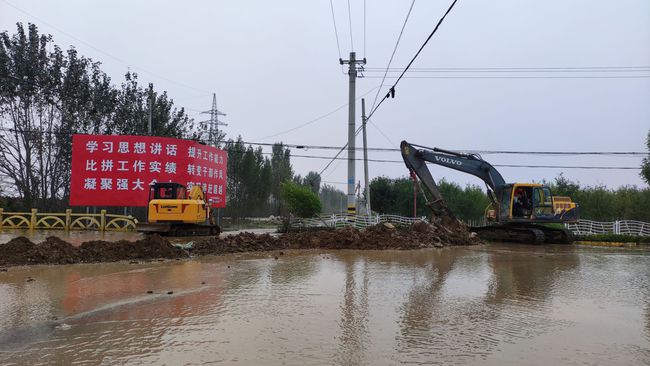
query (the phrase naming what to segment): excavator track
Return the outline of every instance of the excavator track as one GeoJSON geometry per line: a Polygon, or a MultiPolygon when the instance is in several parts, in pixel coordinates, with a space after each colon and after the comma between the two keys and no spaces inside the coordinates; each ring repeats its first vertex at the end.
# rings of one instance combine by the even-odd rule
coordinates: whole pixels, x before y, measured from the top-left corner
{"type": "Polygon", "coordinates": [[[150,224],[138,224],[138,231],[148,234],[152,234],[155,233],[164,236],[180,237],[193,236],[218,236],[221,232],[219,225],[197,224],[164,223],[163,223],[154,223],[150,224]]]}
{"type": "Polygon", "coordinates": [[[489,241],[500,242],[510,242],[528,244],[569,244],[573,241],[571,233],[564,229],[559,229],[547,227],[541,225],[525,226],[497,225],[491,225],[493,226],[477,227],[470,228],[470,230],[476,232],[481,239],[489,241]]]}

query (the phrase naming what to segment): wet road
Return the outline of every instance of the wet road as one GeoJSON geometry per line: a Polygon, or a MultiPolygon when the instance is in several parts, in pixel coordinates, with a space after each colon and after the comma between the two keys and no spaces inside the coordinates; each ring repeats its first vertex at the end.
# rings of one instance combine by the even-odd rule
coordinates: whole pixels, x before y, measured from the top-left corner
{"type": "Polygon", "coordinates": [[[0,364],[206,364],[381,365],[385,364],[532,365],[637,365],[650,364],[650,251],[559,246],[519,246],[495,245],[415,251],[291,251],[274,259],[279,253],[263,253],[144,264],[121,263],[61,266],[16,267],[0,273],[0,364]]]}

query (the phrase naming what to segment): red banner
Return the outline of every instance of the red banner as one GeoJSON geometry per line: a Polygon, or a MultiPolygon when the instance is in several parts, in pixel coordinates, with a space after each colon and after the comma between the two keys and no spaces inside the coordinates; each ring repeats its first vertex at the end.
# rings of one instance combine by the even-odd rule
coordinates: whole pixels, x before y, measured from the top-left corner
{"type": "Polygon", "coordinates": [[[184,184],[188,189],[195,185],[200,185],[212,207],[225,207],[226,187],[227,155],[224,151],[192,141],[172,138],[143,136],[95,135],[73,135],[70,206],[144,206],[148,205],[149,186],[156,182],[172,182],[184,184]]]}

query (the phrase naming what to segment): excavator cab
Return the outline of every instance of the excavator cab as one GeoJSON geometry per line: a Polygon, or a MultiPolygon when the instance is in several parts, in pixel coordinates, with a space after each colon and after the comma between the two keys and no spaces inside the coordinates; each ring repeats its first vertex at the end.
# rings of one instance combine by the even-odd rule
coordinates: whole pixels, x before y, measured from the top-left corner
{"type": "Polygon", "coordinates": [[[517,221],[524,220],[550,220],[554,219],[553,198],[549,187],[540,184],[528,183],[517,183],[507,186],[503,191],[501,205],[501,217],[503,221],[513,220],[517,221]]]}
{"type": "Polygon", "coordinates": [[[150,186],[149,202],[153,199],[186,199],[186,188],[182,184],[176,183],[156,183],[150,186]]]}

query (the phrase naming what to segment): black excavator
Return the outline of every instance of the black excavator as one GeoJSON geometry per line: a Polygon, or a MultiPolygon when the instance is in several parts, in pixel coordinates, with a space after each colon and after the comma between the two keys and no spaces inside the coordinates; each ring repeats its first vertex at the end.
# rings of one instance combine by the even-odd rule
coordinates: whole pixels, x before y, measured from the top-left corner
{"type": "Polygon", "coordinates": [[[440,192],[426,164],[428,162],[473,175],[484,181],[491,204],[486,209],[486,217],[490,225],[470,228],[483,239],[493,241],[528,243],[569,243],[573,242],[571,233],[566,229],[544,224],[577,222],[579,215],[579,206],[567,197],[553,197],[548,186],[536,183],[506,183],[502,176],[492,165],[485,161],[477,154],[468,154],[417,145],[402,141],[401,146],[402,157],[412,176],[417,176],[432,199],[425,198],[435,217],[447,217],[455,220],[455,216],[450,210],[440,192]]]}

